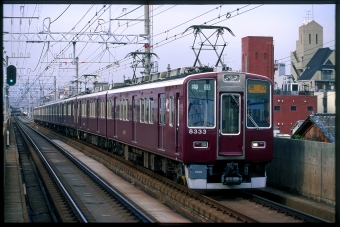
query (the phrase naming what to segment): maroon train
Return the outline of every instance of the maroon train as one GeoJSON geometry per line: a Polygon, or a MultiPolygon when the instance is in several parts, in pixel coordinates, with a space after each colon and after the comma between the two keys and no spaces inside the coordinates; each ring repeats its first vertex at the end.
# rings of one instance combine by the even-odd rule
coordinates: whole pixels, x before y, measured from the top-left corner
{"type": "Polygon", "coordinates": [[[78,96],[43,105],[34,109],[34,122],[51,127],[108,150],[147,168],[161,173],[176,181],[193,189],[225,189],[248,188],[261,188],[266,186],[266,164],[271,163],[273,153],[272,82],[269,78],[251,73],[209,70],[196,73],[186,73],[190,67],[169,72],[151,75],[149,81],[117,87],[107,90],[78,96]]]}

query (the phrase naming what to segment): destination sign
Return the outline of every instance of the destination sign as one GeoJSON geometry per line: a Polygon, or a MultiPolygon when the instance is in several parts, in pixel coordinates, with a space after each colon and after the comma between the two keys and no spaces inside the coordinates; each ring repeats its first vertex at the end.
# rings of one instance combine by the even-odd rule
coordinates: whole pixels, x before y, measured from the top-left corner
{"type": "Polygon", "coordinates": [[[265,93],[267,92],[266,87],[266,85],[260,84],[249,84],[248,87],[248,92],[251,93],[265,93]]]}

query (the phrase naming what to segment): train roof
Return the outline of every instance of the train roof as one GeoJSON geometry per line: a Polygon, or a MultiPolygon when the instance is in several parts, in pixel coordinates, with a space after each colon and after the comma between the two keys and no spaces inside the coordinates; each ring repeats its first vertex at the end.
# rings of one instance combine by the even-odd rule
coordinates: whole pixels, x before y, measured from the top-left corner
{"type": "MultiPolygon", "coordinates": [[[[133,83],[127,79],[124,83],[107,90],[104,90],[86,94],[83,94],[65,99],[50,102],[45,104],[44,106],[47,106],[67,101],[71,101],[76,99],[80,99],[96,97],[107,94],[111,94],[129,91],[133,91],[145,89],[149,89],[156,88],[162,86],[167,87],[165,86],[170,86],[183,84],[183,81],[187,78],[201,74],[205,73],[209,73],[213,72],[218,73],[218,71],[211,67],[183,67],[185,68],[180,68],[163,72],[157,73],[150,75],[150,81],[143,81],[142,77],[137,78],[137,80],[133,83]]],[[[252,75],[256,77],[261,77],[264,79],[269,79],[268,77],[261,75],[251,73],[227,71],[229,73],[238,73],[252,75]]],[[[35,109],[40,107],[36,107],[35,109]]]]}

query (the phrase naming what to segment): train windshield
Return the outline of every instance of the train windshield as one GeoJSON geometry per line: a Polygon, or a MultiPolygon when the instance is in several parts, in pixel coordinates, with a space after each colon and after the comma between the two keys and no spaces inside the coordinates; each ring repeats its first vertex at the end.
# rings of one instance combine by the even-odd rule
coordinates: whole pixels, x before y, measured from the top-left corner
{"type": "Polygon", "coordinates": [[[215,79],[201,79],[199,80],[192,80],[188,82],[188,112],[187,121],[188,127],[211,128],[215,127],[215,79]]]}
{"type": "Polygon", "coordinates": [[[247,118],[247,128],[253,128],[270,127],[271,121],[271,98],[270,93],[271,95],[270,83],[267,81],[247,79],[247,104],[246,108],[247,118]]]}

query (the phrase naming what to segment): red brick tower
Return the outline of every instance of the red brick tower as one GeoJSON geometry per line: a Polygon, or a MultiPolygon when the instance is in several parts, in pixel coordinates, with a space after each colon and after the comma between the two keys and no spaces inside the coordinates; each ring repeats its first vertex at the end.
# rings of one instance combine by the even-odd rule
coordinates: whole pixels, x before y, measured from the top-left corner
{"type": "Polygon", "coordinates": [[[274,66],[274,52],[273,37],[253,36],[248,36],[243,38],[242,39],[242,71],[266,76],[274,81],[274,75],[275,71],[274,66]]]}

